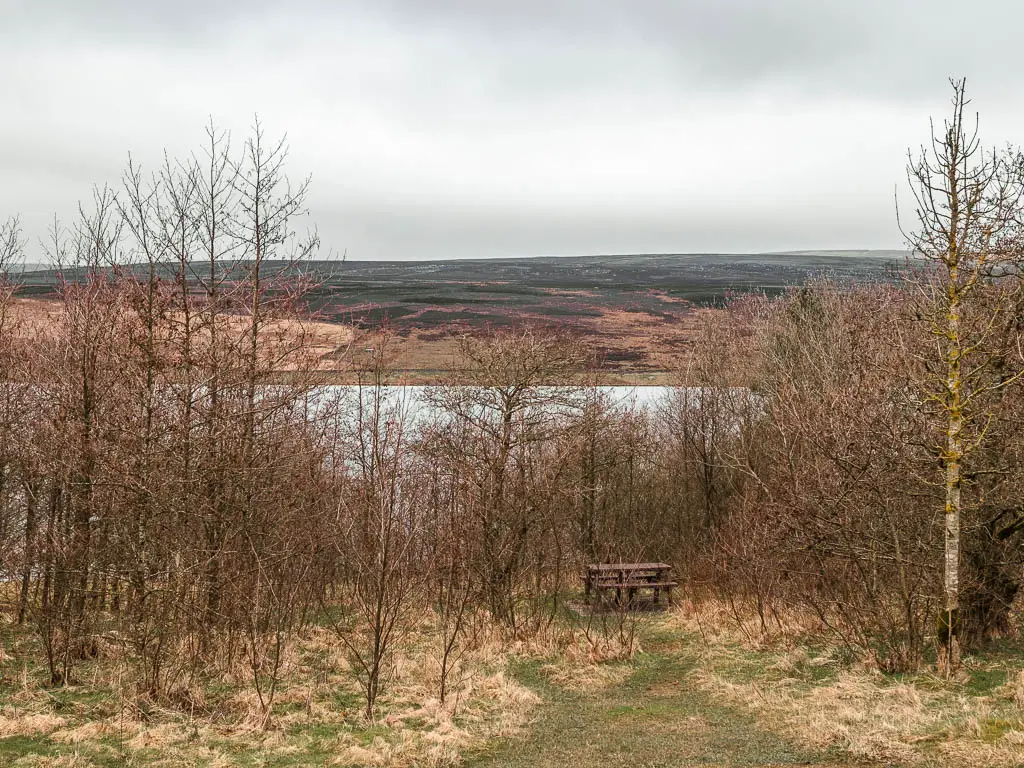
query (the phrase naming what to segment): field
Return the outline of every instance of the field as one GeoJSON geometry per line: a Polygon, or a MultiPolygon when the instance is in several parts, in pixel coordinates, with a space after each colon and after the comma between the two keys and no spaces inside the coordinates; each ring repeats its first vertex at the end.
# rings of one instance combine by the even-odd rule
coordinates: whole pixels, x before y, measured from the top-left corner
{"type": "Polygon", "coordinates": [[[442,706],[436,698],[430,627],[425,624],[396,664],[393,692],[384,697],[376,720],[364,720],[344,657],[326,635],[314,630],[301,641],[286,663],[297,681],[308,666],[319,670],[314,682],[285,684],[272,727],[260,730],[251,718],[253,702],[239,681],[224,680],[190,701],[126,704],[113,688],[87,685],[86,676],[118,661],[114,652],[83,670],[83,684],[62,689],[43,688],[36,670],[20,656],[18,633],[0,665],[0,764],[7,766],[337,766],[554,766],[600,767],[771,765],[1013,766],[1024,760],[1024,667],[1019,646],[1007,643],[982,658],[968,658],[960,680],[943,681],[926,671],[913,675],[887,675],[838,648],[794,636],[763,639],[728,617],[724,605],[687,603],[666,613],[634,616],[637,643],[631,657],[615,642],[616,618],[607,634],[585,626],[586,616],[568,611],[552,628],[528,642],[505,642],[487,631],[476,637],[460,664],[455,694],[442,706]]]}
{"type": "MultiPolygon", "coordinates": [[[[454,358],[459,334],[520,324],[557,327],[582,337],[594,352],[610,383],[664,384],[704,318],[731,295],[748,292],[777,293],[814,277],[827,277],[841,281],[890,280],[905,263],[905,254],[897,251],[853,251],[766,254],[668,254],[401,262],[312,261],[304,267],[315,286],[308,298],[325,337],[334,337],[322,351],[325,369],[341,369],[340,362],[350,349],[351,337],[330,332],[327,326],[351,326],[356,332],[355,349],[374,347],[376,334],[383,325],[392,330],[392,360],[408,383],[429,383],[442,378],[454,358]]],[[[43,298],[53,293],[55,273],[40,271],[25,274],[23,295],[43,298]]]]}

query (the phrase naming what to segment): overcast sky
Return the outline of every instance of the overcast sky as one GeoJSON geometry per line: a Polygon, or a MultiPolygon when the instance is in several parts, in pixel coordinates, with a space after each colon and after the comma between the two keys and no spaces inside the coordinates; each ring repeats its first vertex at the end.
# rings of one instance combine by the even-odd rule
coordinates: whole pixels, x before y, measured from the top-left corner
{"type": "Polygon", "coordinates": [[[1024,130],[1019,47],[1024,5],[1012,0],[486,0],[89,0],[0,0],[0,218],[19,212],[31,239],[41,237],[53,215],[70,216],[95,184],[117,183],[129,154],[145,163],[198,150],[210,117],[242,140],[257,112],[270,134],[289,136],[291,177],[313,176],[308,205],[327,251],[359,259],[507,256],[647,252],[713,252],[900,247],[892,194],[902,182],[907,148],[927,139],[929,116],[947,112],[949,75],[966,75],[987,143],[1022,142],[1024,130]]]}

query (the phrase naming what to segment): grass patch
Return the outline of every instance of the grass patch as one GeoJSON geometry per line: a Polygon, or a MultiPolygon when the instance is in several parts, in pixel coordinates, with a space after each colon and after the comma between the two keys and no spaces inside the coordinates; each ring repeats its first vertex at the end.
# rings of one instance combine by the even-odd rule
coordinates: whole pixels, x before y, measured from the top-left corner
{"type": "Polygon", "coordinates": [[[964,686],[965,693],[971,696],[981,696],[989,694],[1007,683],[1007,674],[1006,669],[990,668],[967,669],[969,680],[964,686]]]}
{"type": "Polygon", "coordinates": [[[31,755],[47,756],[51,755],[60,747],[56,744],[47,742],[35,736],[25,735],[20,735],[0,738],[0,756],[5,760],[4,764],[10,764],[19,758],[31,755]]]}
{"type": "Polygon", "coordinates": [[[754,714],[762,725],[809,747],[863,761],[907,765],[1016,766],[1024,763],[1024,719],[1015,699],[1019,671],[1024,665],[1024,654],[1004,648],[991,655],[966,658],[963,674],[956,680],[941,679],[927,668],[913,674],[886,675],[849,657],[843,650],[795,643],[792,637],[774,644],[722,635],[701,635],[688,616],[677,614],[672,624],[685,634],[688,624],[695,644],[701,649],[691,681],[718,702],[738,707],[754,714]]]}
{"type": "Polygon", "coordinates": [[[553,683],[543,664],[525,661],[510,668],[518,680],[542,697],[532,728],[522,736],[493,744],[468,756],[467,766],[533,767],[614,765],[629,768],[651,766],[803,764],[826,759],[826,754],[805,749],[759,727],[754,718],[738,708],[714,702],[706,693],[695,689],[688,681],[696,660],[678,646],[679,636],[666,627],[660,618],[644,619],[640,639],[646,650],[635,657],[624,680],[610,686],[589,691],[571,690],[553,683]]]}
{"type": "MultiPolygon", "coordinates": [[[[200,704],[194,713],[180,703],[133,696],[128,673],[114,655],[80,663],[79,679],[83,681],[126,680],[121,690],[104,685],[51,688],[44,684],[46,670],[5,664],[0,669],[0,731],[0,766],[74,766],[84,768],[104,766],[274,766],[455,765],[462,750],[514,732],[528,718],[536,696],[505,674],[508,650],[490,645],[468,649],[451,684],[451,697],[444,707],[437,700],[432,628],[425,625],[417,631],[394,662],[392,687],[381,697],[375,721],[364,720],[361,691],[341,645],[325,631],[314,627],[288,651],[271,727],[261,731],[254,716],[257,703],[242,669],[196,682],[188,695],[200,704]]],[[[12,647],[12,637],[6,636],[2,644],[12,647]]]]}

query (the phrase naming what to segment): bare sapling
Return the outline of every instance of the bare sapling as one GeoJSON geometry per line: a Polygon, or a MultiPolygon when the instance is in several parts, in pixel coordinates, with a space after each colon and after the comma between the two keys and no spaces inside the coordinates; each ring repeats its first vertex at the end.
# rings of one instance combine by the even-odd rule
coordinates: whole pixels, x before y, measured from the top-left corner
{"type": "Polygon", "coordinates": [[[426,581],[438,624],[438,645],[435,649],[438,666],[438,696],[442,706],[446,702],[451,689],[452,675],[465,649],[464,635],[472,606],[473,590],[465,522],[460,506],[462,481],[457,467],[438,466],[433,460],[433,444],[428,425],[426,434],[422,436],[416,447],[418,465],[422,467],[422,476],[426,485],[428,517],[424,524],[426,581]]]}
{"type": "Polygon", "coordinates": [[[388,389],[387,343],[385,337],[374,349],[369,360],[362,366],[356,396],[350,473],[342,484],[333,543],[343,567],[348,614],[331,621],[336,633],[348,652],[363,688],[366,719],[373,719],[378,699],[390,681],[394,651],[409,630],[418,596],[421,592],[422,571],[418,548],[421,537],[421,496],[418,478],[411,475],[408,401],[403,393],[388,389]]]}

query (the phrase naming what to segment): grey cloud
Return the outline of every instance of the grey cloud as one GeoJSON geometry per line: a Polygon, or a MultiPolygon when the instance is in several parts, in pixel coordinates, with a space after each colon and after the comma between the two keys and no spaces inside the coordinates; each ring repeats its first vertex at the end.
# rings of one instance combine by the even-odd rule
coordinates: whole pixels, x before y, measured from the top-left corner
{"type": "Polygon", "coordinates": [[[177,0],[171,3],[122,0],[0,0],[0,65],[5,71],[0,129],[0,214],[20,210],[36,229],[56,212],[69,216],[93,183],[117,183],[129,151],[146,164],[158,162],[163,148],[179,156],[197,147],[208,117],[242,135],[258,111],[271,133],[289,132],[294,175],[314,174],[310,206],[327,244],[356,256],[516,254],[628,250],[719,250],[900,245],[892,208],[892,188],[901,179],[905,148],[926,139],[927,117],[945,109],[947,75],[968,74],[988,141],[1013,140],[1024,115],[1018,99],[1017,31],[1024,12],[1011,3],[979,0],[970,7],[950,0],[544,0],[295,0],[287,4],[256,0],[177,0]]]}
{"type": "MultiPolygon", "coordinates": [[[[442,0],[436,3],[413,0],[379,0],[367,3],[342,3],[345,8],[375,9],[397,27],[450,35],[453,40],[469,38],[487,41],[498,53],[524,48],[545,58],[565,49],[604,50],[608,56],[591,58],[595,74],[606,74],[624,65],[622,55],[654,58],[667,68],[656,75],[706,87],[741,86],[781,77],[818,92],[850,90],[873,95],[911,96],[920,95],[920,77],[973,74],[1007,86],[1017,82],[1018,23],[1024,15],[1006,0],[978,0],[968,6],[960,0],[616,0],[442,0]]],[[[522,66],[522,60],[506,59],[510,66],[522,66]]]]}
{"type": "MultiPolygon", "coordinates": [[[[661,76],[685,76],[699,83],[740,85],[780,76],[823,90],[852,88],[873,93],[912,93],[918,74],[973,74],[1009,82],[1016,80],[1017,34],[1021,13],[1006,0],[976,0],[968,9],[961,0],[583,0],[294,0],[287,4],[265,0],[177,0],[171,3],[124,0],[8,0],[7,38],[16,42],[28,31],[31,36],[88,37],[110,43],[182,47],[196,41],[216,46],[234,29],[290,17],[308,33],[319,28],[333,30],[338,45],[344,47],[349,26],[358,33],[362,21],[370,20],[406,36],[436,35],[471,54],[495,57],[513,70],[530,72],[532,62],[572,59],[573,50],[589,54],[603,50],[606,57],[586,55],[592,76],[603,76],[623,65],[617,55],[656,58],[671,69],[661,76]]],[[[559,70],[547,73],[557,81],[559,70]]]]}

